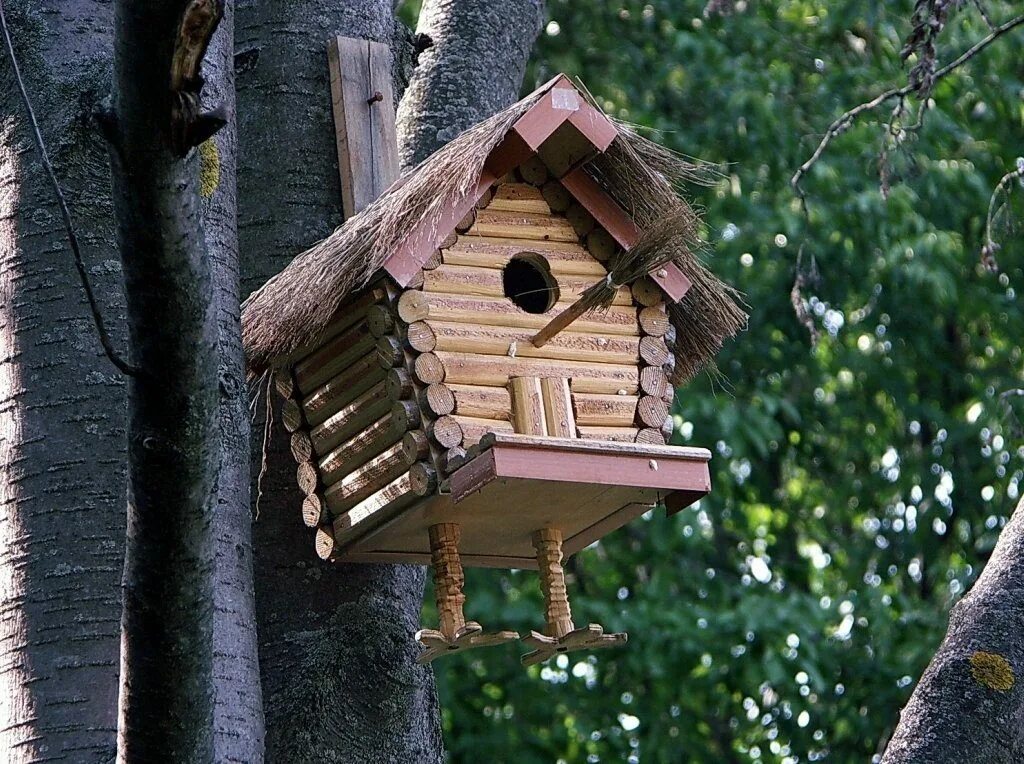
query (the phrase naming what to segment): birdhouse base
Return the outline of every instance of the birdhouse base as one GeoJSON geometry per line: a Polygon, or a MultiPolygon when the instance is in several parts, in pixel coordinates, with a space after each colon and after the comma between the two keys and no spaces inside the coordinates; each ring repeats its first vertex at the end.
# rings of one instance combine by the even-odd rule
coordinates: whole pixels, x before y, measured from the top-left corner
{"type": "Polygon", "coordinates": [[[710,492],[709,462],[711,455],[708,449],[500,434],[492,434],[483,442],[488,448],[454,472],[447,483],[448,491],[423,499],[411,506],[385,507],[358,523],[366,530],[337,551],[340,561],[431,564],[429,527],[441,523],[455,523],[462,529],[459,550],[463,566],[538,569],[532,536],[540,528],[560,529],[566,558],[646,512],[661,499],[675,512],[710,492]]]}

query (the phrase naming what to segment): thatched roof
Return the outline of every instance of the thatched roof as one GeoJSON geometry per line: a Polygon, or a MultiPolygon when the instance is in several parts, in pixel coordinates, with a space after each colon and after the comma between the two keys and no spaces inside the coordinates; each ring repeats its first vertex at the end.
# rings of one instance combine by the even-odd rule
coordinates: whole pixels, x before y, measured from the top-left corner
{"type": "MultiPolygon", "coordinates": [[[[421,163],[364,210],[349,219],[331,235],[297,257],[242,304],[242,331],[250,376],[256,376],[287,361],[296,350],[315,341],[346,297],[368,284],[413,229],[424,225],[437,230],[440,216],[475,190],[488,158],[515,123],[535,105],[554,84],[554,80],[522,100],[468,130],[421,163]]],[[[717,278],[693,254],[701,249],[697,236],[697,216],[675,191],[680,182],[693,179],[697,166],[640,136],[624,124],[614,123],[617,135],[607,150],[588,163],[584,169],[622,206],[642,231],[657,232],[657,246],[660,261],[673,260],[693,284],[681,301],[669,307],[670,318],[676,329],[676,382],[687,381],[713,360],[723,342],[745,326],[746,318],[735,291],[717,278]],[[677,221],[669,232],[659,222],[667,219],[677,221]]]]}

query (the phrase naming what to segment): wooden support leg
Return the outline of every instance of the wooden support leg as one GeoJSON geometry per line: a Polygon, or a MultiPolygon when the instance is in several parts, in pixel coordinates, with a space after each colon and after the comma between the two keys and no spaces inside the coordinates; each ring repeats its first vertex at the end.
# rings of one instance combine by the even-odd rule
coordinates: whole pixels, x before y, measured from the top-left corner
{"type": "Polygon", "coordinates": [[[542,662],[557,654],[575,650],[604,648],[624,644],[628,637],[626,633],[604,634],[604,628],[594,623],[578,629],[573,624],[562,564],[562,537],[560,529],[546,528],[535,532],[533,542],[537,557],[541,587],[544,596],[546,625],[544,634],[534,631],[522,641],[535,649],[522,657],[522,663],[527,666],[542,662]]]}
{"type": "Polygon", "coordinates": [[[517,632],[507,631],[485,634],[478,623],[465,621],[463,610],[465,596],[462,591],[465,579],[458,551],[460,527],[453,523],[441,523],[430,526],[428,530],[431,548],[431,556],[434,575],[436,600],[440,624],[439,630],[423,629],[416,634],[416,638],[426,649],[417,659],[417,663],[427,663],[442,655],[474,648],[505,643],[520,638],[517,632]]]}

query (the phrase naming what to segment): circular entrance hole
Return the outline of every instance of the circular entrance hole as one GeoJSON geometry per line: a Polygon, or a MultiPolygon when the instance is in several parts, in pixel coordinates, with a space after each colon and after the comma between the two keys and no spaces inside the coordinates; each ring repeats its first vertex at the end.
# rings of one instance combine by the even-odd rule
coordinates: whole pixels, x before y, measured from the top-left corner
{"type": "Polygon", "coordinates": [[[557,283],[551,274],[547,261],[540,255],[533,253],[528,253],[516,256],[504,267],[502,276],[504,294],[518,307],[527,312],[535,314],[543,314],[552,308],[559,298],[559,291],[557,283]]]}

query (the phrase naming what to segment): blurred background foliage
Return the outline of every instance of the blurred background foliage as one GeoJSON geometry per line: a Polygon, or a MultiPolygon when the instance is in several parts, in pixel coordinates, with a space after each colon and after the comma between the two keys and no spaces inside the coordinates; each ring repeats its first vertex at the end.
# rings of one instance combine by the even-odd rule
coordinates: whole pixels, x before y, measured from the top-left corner
{"type": "MultiPolygon", "coordinates": [[[[579,554],[568,565],[575,620],[631,633],[624,650],[562,656],[545,667],[520,668],[515,647],[480,651],[435,662],[451,761],[540,762],[861,762],[878,757],[915,682],[944,635],[949,609],[977,577],[1021,491],[1024,397],[1019,397],[1024,313],[1015,295],[1022,282],[1024,245],[1012,222],[1024,213],[1018,183],[997,221],[999,271],[986,270],[979,259],[990,192],[1024,152],[1024,60],[1019,29],[937,85],[920,129],[888,124],[892,105],[866,115],[835,141],[805,180],[806,215],[788,183],[793,172],[811,153],[828,124],[844,110],[907,78],[899,52],[910,29],[911,3],[796,1],[737,3],[733,15],[705,17],[701,1],[607,2],[548,0],[548,15],[524,91],[563,71],[581,78],[609,114],[651,129],[654,138],[676,150],[724,165],[716,183],[688,191],[705,210],[710,267],[745,293],[751,309],[750,328],[719,357],[724,382],[705,375],[676,393],[674,442],[706,446],[714,451],[712,496],[669,520],[658,510],[579,554]]],[[[466,615],[492,628],[541,628],[541,597],[534,572],[469,570],[466,615]]],[[[978,6],[966,3],[939,38],[940,66],[988,33],[978,6]]],[[[982,2],[995,23],[1011,18],[1014,2],[982,2]]],[[[434,620],[429,591],[424,623],[434,620]]],[[[414,21],[416,3],[402,9],[414,21]]]]}

